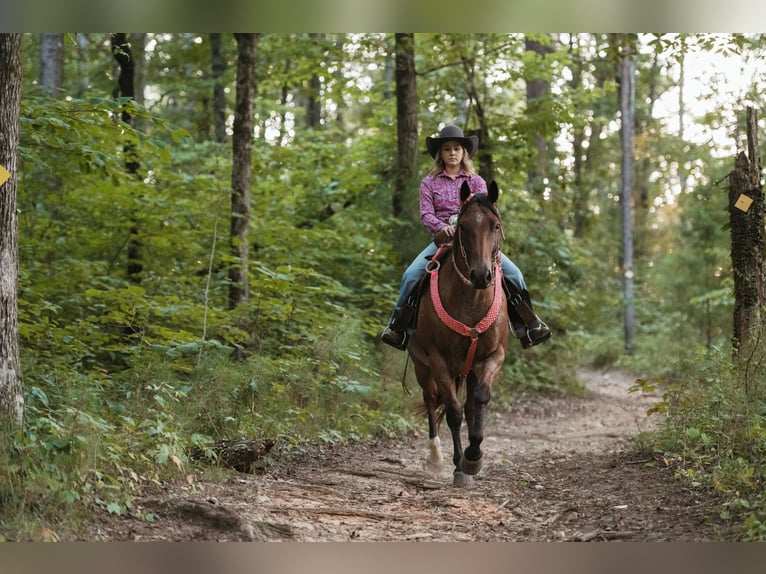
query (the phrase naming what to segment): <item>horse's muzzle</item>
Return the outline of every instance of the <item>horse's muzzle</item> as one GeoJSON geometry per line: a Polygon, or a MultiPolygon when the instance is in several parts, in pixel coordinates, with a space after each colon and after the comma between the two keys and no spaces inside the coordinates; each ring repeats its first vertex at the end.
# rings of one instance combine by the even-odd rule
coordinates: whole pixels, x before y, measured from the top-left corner
{"type": "Polygon", "coordinates": [[[474,287],[477,289],[485,289],[489,287],[492,283],[493,277],[493,273],[491,269],[486,269],[482,271],[472,270],[471,269],[469,273],[469,279],[474,287]]]}

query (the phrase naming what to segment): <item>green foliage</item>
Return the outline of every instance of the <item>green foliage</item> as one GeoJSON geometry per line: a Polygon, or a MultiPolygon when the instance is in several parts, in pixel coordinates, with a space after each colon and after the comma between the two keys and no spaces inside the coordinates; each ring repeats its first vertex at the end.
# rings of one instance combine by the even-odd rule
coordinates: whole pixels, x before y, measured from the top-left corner
{"type": "MultiPolygon", "coordinates": [[[[414,181],[410,220],[395,221],[390,215],[397,136],[393,39],[390,34],[263,34],[258,43],[247,300],[235,310],[228,308],[231,142],[213,142],[209,35],[145,34],[145,104],[108,97],[116,83],[108,34],[67,34],[63,99],[44,98],[35,82],[40,59],[37,36],[26,35],[19,168],[19,330],[27,405],[25,429],[2,442],[0,535],[7,539],[48,539],[41,526],[65,536],[90,509],[133,514],[132,495],[147,482],[179,479],[196,470],[187,453],[224,438],[272,437],[286,450],[308,441],[339,442],[423,427],[400,387],[405,355],[380,346],[378,337],[396,299],[401,271],[429,237],[415,222],[414,181]],[[140,284],[127,275],[128,243],[140,246],[140,284]],[[307,108],[312,101],[321,103],[320,123],[307,127],[307,108]],[[126,158],[138,162],[138,174],[125,171],[126,158]],[[132,114],[133,127],[120,120],[123,110],[132,114]]],[[[667,452],[687,460],[682,478],[713,482],[731,497],[728,513],[745,517],[749,538],[762,538],[764,514],[756,491],[762,479],[760,401],[752,373],[710,358],[704,365],[689,352],[699,343],[711,352],[726,345],[732,300],[723,193],[711,185],[729,169],[654,119],[648,101],[671,87],[682,50],[758,50],[743,37],[631,37],[638,51],[637,202],[637,354],[622,356],[619,148],[614,76],[617,37],[604,34],[533,34],[548,50],[544,56],[528,51],[522,34],[416,34],[419,141],[447,121],[477,130],[480,105],[501,195],[505,251],[522,269],[539,315],[555,329],[551,343],[522,353],[515,340],[492,400],[502,406],[529,392],[581,392],[572,375],[579,364],[620,365],[663,380],[679,369],[673,359],[686,359],[684,382],[674,380],[662,409],[671,414],[666,432],[667,452]],[[549,81],[550,95],[528,106],[525,85],[531,80],[549,81]],[[531,185],[540,138],[548,143],[544,180],[531,185]]],[[[227,129],[235,95],[236,42],[231,34],[222,34],[227,129]]],[[[704,119],[713,128],[724,122],[724,114],[704,119]]],[[[432,161],[421,149],[420,172],[432,161]]]]}
{"type": "Polygon", "coordinates": [[[656,433],[653,442],[658,452],[676,464],[678,477],[692,488],[712,487],[721,495],[720,519],[730,523],[741,540],[766,540],[766,502],[763,497],[766,474],[766,426],[763,421],[766,410],[766,357],[762,346],[751,355],[733,362],[728,352],[699,350],[693,359],[680,361],[675,368],[676,377],[657,380],[664,393],[663,401],[654,410],[664,415],[661,430],[656,433]]]}

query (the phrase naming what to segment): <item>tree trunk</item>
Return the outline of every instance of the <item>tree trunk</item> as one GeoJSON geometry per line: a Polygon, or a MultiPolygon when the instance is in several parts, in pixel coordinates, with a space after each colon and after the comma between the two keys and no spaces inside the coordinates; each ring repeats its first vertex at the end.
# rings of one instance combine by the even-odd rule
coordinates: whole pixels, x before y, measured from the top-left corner
{"type": "Polygon", "coordinates": [[[132,35],[131,47],[134,63],[134,90],[133,97],[136,102],[142,106],[145,104],[145,97],[144,95],[146,83],[146,67],[145,62],[146,40],[146,33],[138,33],[132,35]]]}
{"type": "Polygon", "coordinates": [[[630,46],[626,41],[620,67],[621,144],[622,152],[621,168],[622,174],[623,239],[623,277],[625,353],[629,355],[633,353],[635,334],[634,301],[633,284],[634,280],[633,263],[633,231],[632,227],[633,179],[633,130],[635,98],[634,87],[634,65],[630,46]]]}
{"type": "Polygon", "coordinates": [[[21,34],[1,33],[0,38],[0,429],[5,430],[22,423],[24,406],[20,366],[18,332],[18,227],[17,204],[17,178],[19,127],[22,75],[20,54],[21,34]]]}
{"type": "MultiPolygon", "coordinates": [[[[56,34],[42,33],[40,37],[40,66],[38,80],[42,93],[53,99],[60,99],[64,96],[63,87],[63,64],[64,34],[56,34]]],[[[63,183],[61,176],[57,173],[39,169],[35,169],[32,175],[35,181],[34,186],[47,187],[53,193],[60,193],[63,183]]]]}
{"type": "Polygon", "coordinates": [[[477,154],[473,159],[478,165],[478,173],[488,182],[494,180],[494,165],[491,140],[490,140],[488,123],[480,94],[480,80],[477,84],[475,70],[475,59],[468,57],[461,52],[461,61],[466,77],[466,90],[479,126],[478,129],[464,130],[467,136],[474,135],[478,137],[479,147],[477,154]]]}
{"type": "Polygon", "coordinates": [[[40,37],[40,59],[39,82],[45,93],[56,99],[60,99],[63,94],[63,66],[64,34],[58,33],[53,34],[49,33],[43,33],[40,37]]]}
{"type": "Polygon", "coordinates": [[[76,94],[77,98],[83,98],[88,91],[90,86],[90,41],[87,33],[75,33],[75,40],[77,47],[77,59],[76,63],[77,75],[77,89],[76,94]]]}
{"type": "Polygon", "coordinates": [[[248,238],[251,196],[250,189],[251,181],[253,126],[254,119],[253,106],[256,91],[255,74],[256,49],[259,33],[237,33],[235,36],[237,43],[236,101],[232,143],[232,181],[230,240],[230,247],[233,260],[229,268],[229,307],[233,309],[247,299],[249,287],[248,282],[248,263],[249,251],[248,238]]]}
{"type": "Polygon", "coordinates": [[[417,169],[417,153],[418,143],[416,73],[414,59],[414,33],[396,33],[395,38],[395,55],[396,67],[395,72],[397,119],[397,141],[398,149],[394,191],[392,200],[393,216],[400,219],[406,212],[405,208],[408,191],[415,180],[417,169]]]}
{"type": "MultiPolygon", "coordinates": [[[[586,230],[591,220],[590,200],[592,196],[596,194],[593,174],[599,161],[600,153],[603,144],[600,136],[604,130],[604,124],[597,118],[602,115],[597,113],[590,124],[585,123],[576,129],[573,142],[574,176],[574,183],[572,191],[573,228],[573,234],[576,239],[581,239],[585,237],[586,230]]],[[[573,62],[573,77],[569,85],[575,93],[580,88],[586,64],[579,47],[573,45],[570,51],[570,57],[573,62]]],[[[607,79],[613,77],[613,67],[608,70],[602,65],[595,69],[595,85],[599,91],[603,89],[607,79]]]]}
{"type": "Polygon", "coordinates": [[[225,122],[225,117],[226,103],[223,78],[226,68],[226,64],[221,51],[221,33],[210,33],[211,55],[211,69],[213,81],[213,113],[214,135],[215,141],[220,143],[224,142],[226,137],[225,122]]]}
{"type": "Polygon", "coordinates": [[[730,173],[729,206],[731,237],[731,255],[734,280],[734,294],[735,298],[733,343],[735,355],[746,356],[757,340],[755,336],[762,325],[762,310],[766,303],[766,242],[764,238],[764,206],[763,189],[760,181],[761,171],[757,135],[757,113],[753,108],[747,107],[747,131],[748,153],[740,152],[735,161],[735,169],[730,173]]]}
{"type": "MultiPolygon", "coordinates": [[[[322,85],[318,73],[313,73],[310,78],[306,106],[306,127],[317,130],[321,128],[321,114],[322,110],[321,103],[321,89],[322,85]]],[[[324,35],[317,33],[308,33],[310,38],[321,45],[324,35]]]]}
{"type": "MultiPolygon", "coordinates": [[[[549,143],[544,134],[536,133],[533,137],[533,144],[536,151],[536,161],[528,168],[527,177],[528,185],[537,198],[540,206],[544,206],[542,192],[545,187],[544,179],[548,177],[548,155],[549,143]]],[[[534,75],[526,80],[526,89],[527,113],[531,115],[546,113],[544,107],[549,105],[550,95],[550,82],[534,75]]],[[[550,46],[546,46],[537,41],[526,37],[525,42],[525,49],[535,54],[542,59],[547,54],[553,51],[550,46]]]]}
{"type": "MultiPolygon", "coordinates": [[[[125,33],[111,34],[111,45],[113,56],[119,67],[118,84],[114,93],[115,97],[135,99],[135,61],[132,54],[130,44],[125,33]]],[[[129,281],[136,284],[140,284],[143,269],[142,258],[142,245],[139,233],[139,223],[136,215],[132,215],[129,235],[127,261],[127,276],[129,281]]],[[[126,172],[132,177],[137,177],[140,164],[138,160],[136,147],[132,134],[129,134],[123,148],[126,172]]],[[[121,120],[132,127],[133,119],[128,111],[122,111],[121,120]]]]}

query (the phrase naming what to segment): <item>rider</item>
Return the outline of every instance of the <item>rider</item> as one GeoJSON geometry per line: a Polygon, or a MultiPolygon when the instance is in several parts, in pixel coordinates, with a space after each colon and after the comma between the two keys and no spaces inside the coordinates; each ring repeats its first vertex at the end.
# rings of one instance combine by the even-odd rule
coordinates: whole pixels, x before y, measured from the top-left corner
{"type": "MultiPolygon", "coordinates": [[[[440,130],[439,137],[426,137],[426,147],[435,161],[434,167],[422,181],[420,187],[420,221],[430,232],[450,238],[454,235],[456,216],[461,207],[460,190],[462,183],[467,181],[473,194],[487,194],[487,186],[483,178],[475,173],[471,158],[478,149],[478,136],[465,137],[460,127],[449,125],[440,130]]],[[[533,311],[529,294],[521,270],[501,252],[501,265],[504,277],[503,281],[508,299],[508,312],[514,336],[519,339],[525,349],[551,338],[551,330],[533,311]]],[[[399,298],[388,325],[381,337],[382,341],[398,349],[405,350],[407,342],[407,330],[414,312],[414,304],[408,300],[424,273],[426,262],[437,252],[437,245],[433,240],[414,260],[404,272],[401,281],[399,298]]]]}

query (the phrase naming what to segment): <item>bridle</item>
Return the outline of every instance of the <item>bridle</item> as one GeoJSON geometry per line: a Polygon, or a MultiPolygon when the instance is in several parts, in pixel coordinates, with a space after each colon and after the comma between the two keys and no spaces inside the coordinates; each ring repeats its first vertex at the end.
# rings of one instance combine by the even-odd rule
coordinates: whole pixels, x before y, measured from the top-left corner
{"type": "MultiPolygon", "coordinates": [[[[471,268],[468,260],[468,255],[465,248],[465,244],[461,236],[460,226],[456,224],[456,234],[459,246],[461,256],[465,265],[466,270],[471,268]]],[[[473,285],[469,278],[464,275],[455,261],[455,249],[453,248],[451,256],[453,265],[458,276],[465,285],[469,286],[473,285]]],[[[477,195],[472,192],[468,196],[462,203],[460,211],[451,217],[456,218],[456,223],[470,202],[477,195]]],[[[504,231],[499,214],[493,207],[492,212],[498,220],[500,227],[501,238],[504,239],[504,231]]],[[[495,257],[496,261],[496,265],[500,265],[500,255],[499,250],[495,257]]],[[[454,247],[454,240],[446,245],[454,247]]]]}

